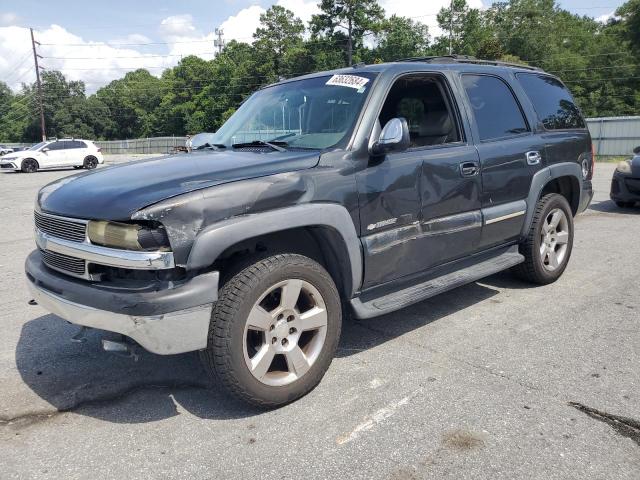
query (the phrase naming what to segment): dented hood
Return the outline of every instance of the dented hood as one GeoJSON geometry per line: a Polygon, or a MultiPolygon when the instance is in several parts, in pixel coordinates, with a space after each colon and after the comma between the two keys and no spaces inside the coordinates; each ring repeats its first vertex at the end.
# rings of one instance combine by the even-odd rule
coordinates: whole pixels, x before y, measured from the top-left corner
{"type": "Polygon", "coordinates": [[[228,182],[311,168],[317,165],[320,155],[318,151],[257,152],[235,151],[208,151],[142,160],[118,165],[64,178],[43,187],[38,194],[38,204],[43,211],[62,216],[90,219],[127,220],[137,210],[174,196],[228,182]]]}

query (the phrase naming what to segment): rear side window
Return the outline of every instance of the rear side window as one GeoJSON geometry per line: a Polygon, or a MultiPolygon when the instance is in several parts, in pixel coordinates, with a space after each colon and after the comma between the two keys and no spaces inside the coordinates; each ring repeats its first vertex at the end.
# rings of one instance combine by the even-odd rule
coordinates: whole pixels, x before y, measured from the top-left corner
{"type": "Polygon", "coordinates": [[[70,141],[66,143],[68,144],[67,148],[87,148],[86,144],[84,142],[75,140],[74,141],[70,141]]]}
{"type": "Polygon", "coordinates": [[[540,119],[547,130],[576,129],[580,129],[585,128],[584,120],[571,95],[564,85],[556,79],[545,75],[520,73],[516,75],[527,95],[530,99],[540,119]]]}
{"type": "Polygon", "coordinates": [[[522,134],[529,131],[527,124],[520,107],[511,90],[503,80],[493,76],[465,74],[462,78],[463,84],[470,102],[478,129],[481,141],[496,139],[522,134]]]}

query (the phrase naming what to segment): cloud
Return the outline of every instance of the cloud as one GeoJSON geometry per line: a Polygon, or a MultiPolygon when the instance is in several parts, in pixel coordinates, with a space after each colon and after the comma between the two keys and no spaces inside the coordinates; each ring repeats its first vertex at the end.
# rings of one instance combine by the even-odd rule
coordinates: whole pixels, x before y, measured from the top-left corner
{"type": "Polygon", "coordinates": [[[602,23],[606,23],[610,20],[616,18],[615,13],[615,11],[613,11],[607,14],[604,14],[595,18],[595,20],[602,23]]]}
{"type": "MultiPolygon", "coordinates": [[[[193,16],[189,14],[169,15],[159,23],[157,30],[158,38],[151,39],[140,33],[134,33],[105,42],[97,42],[85,39],[66,30],[63,26],[53,25],[36,32],[36,39],[42,43],[39,53],[45,57],[41,62],[45,68],[61,70],[69,80],[84,80],[89,94],[116,78],[121,78],[127,71],[145,67],[153,74],[159,76],[164,69],[176,65],[183,56],[195,55],[208,60],[213,58],[215,53],[213,28],[209,31],[200,31],[194,24],[193,16]],[[135,44],[166,42],[166,45],[156,45],[151,49],[135,44]]],[[[34,75],[28,29],[13,25],[0,27],[0,78],[14,89],[19,88],[21,82],[34,82],[34,75]]],[[[432,35],[440,34],[435,16],[442,7],[448,7],[450,0],[433,0],[419,3],[414,0],[380,0],[388,16],[394,14],[411,17],[429,26],[432,35]]],[[[225,41],[233,39],[251,43],[253,34],[259,25],[259,16],[267,10],[258,5],[251,5],[230,16],[219,25],[224,31],[225,41]]],[[[317,0],[277,0],[277,4],[293,11],[296,16],[308,23],[313,13],[318,13],[317,0]]],[[[17,22],[16,14],[0,13],[0,24],[17,22]]],[[[483,8],[482,0],[469,0],[470,6],[478,8],[483,8]]]]}
{"type": "MultiPolygon", "coordinates": [[[[60,25],[52,25],[46,29],[34,32],[37,39],[41,44],[37,52],[44,57],[40,62],[45,69],[62,71],[69,80],[83,80],[87,85],[87,90],[91,92],[114,79],[123,76],[126,71],[146,66],[153,73],[159,75],[163,68],[171,66],[173,58],[163,58],[152,54],[142,53],[130,47],[112,45],[101,42],[91,42],[69,32],[60,25]]],[[[0,28],[0,77],[14,90],[19,88],[22,82],[30,83],[34,81],[34,76],[29,29],[15,26],[0,28]]],[[[138,41],[129,43],[140,43],[139,39],[147,37],[135,35],[124,38],[138,41]]]]}
{"type": "Polygon", "coordinates": [[[14,13],[10,12],[6,12],[4,13],[0,13],[0,25],[4,26],[13,25],[18,22],[18,16],[14,13]]]}
{"type": "Polygon", "coordinates": [[[236,40],[250,43],[252,40],[252,36],[259,25],[259,16],[267,11],[265,9],[257,5],[253,5],[239,11],[236,15],[228,17],[220,26],[224,31],[224,38],[227,40],[235,39],[236,40]]]}
{"type": "Polygon", "coordinates": [[[160,33],[166,36],[186,36],[194,34],[197,30],[193,24],[193,17],[189,14],[183,14],[181,15],[176,15],[170,16],[162,20],[159,29],[160,33]]]}
{"type": "Polygon", "coordinates": [[[281,6],[291,11],[304,22],[306,23],[310,21],[313,14],[318,14],[320,11],[318,4],[319,2],[315,0],[311,0],[306,2],[303,0],[278,0],[277,5],[281,6]]]}

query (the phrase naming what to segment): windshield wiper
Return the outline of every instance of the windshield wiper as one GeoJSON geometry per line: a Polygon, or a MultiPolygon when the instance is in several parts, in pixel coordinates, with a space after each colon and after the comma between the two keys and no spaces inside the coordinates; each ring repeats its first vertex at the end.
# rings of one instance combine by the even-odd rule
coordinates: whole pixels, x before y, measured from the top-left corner
{"type": "Polygon", "coordinates": [[[239,148],[255,146],[267,146],[277,151],[283,152],[286,151],[286,147],[289,143],[282,141],[278,141],[270,142],[259,140],[255,140],[251,142],[241,143],[237,143],[232,145],[233,148],[239,148]]]}

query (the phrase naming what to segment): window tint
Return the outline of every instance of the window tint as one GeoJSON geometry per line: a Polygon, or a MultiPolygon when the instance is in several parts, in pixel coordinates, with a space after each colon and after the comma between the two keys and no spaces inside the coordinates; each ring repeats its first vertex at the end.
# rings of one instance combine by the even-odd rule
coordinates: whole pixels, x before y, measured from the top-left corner
{"type": "Polygon", "coordinates": [[[410,147],[421,147],[446,144],[460,141],[460,135],[457,128],[457,122],[452,110],[452,106],[441,80],[430,75],[412,74],[398,79],[394,84],[387,97],[379,117],[381,127],[393,118],[402,117],[407,120],[410,136],[410,147]]]}
{"type": "Polygon", "coordinates": [[[561,82],[554,78],[545,75],[531,74],[517,74],[517,77],[534,107],[545,128],[551,130],[585,128],[585,124],[579,110],[576,106],[571,95],[561,82]]]}
{"type": "Polygon", "coordinates": [[[529,131],[521,110],[512,92],[505,82],[496,77],[481,75],[473,75],[467,74],[462,77],[464,87],[467,93],[473,112],[480,136],[480,140],[487,140],[516,135],[529,131]]]}
{"type": "Polygon", "coordinates": [[[85,143],[81,141],[73,140],[75,141],[70,141],[66,142],[67,144],[66,148],[87,148],[85,143]]]}
{"type": "Polygon", "coordinates": [[[51,144],[47,145],[50,151],[58,150],[62,150],[64,147],[64,142],[60,141],[55,141],[57,142],[52,142],[51,144]]]}

